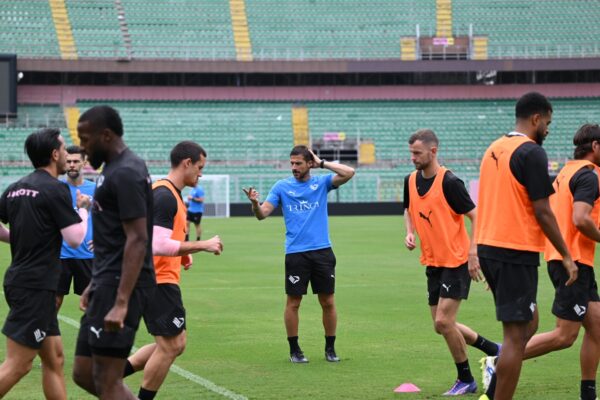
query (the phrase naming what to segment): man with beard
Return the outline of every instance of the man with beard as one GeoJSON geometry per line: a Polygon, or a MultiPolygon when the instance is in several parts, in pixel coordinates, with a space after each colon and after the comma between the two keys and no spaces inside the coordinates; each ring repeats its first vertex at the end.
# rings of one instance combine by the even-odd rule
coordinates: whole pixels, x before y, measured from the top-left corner
{"type": "Polygon", "coordinates": [[[481,268],[494,297],[497,319],[502,322],[504,339],[496,371],[486,392],[480,399],[512,399],[518,382],[526,344],[537,330],[538,318],[536,303],[538,280],[539,252],[544,251],[545,235],[562,258],[562,264],[568,277],[564,284],[571,285],[577,278],[578,270],[561,235],[556,219],[550,207],[549,196],[554,192],[548,172],[547,156],[541,145],[547,135],[553,112],[550,102],[540,93],[531,92],[521,96],[516,105],[516,125],[514,130],[493,142],[486,151],[481,162],[478,213],[476,228],[476,238],[481,268]]]}
{"type": "Polygon", "coordinates": [[[80,115],[77,128],[81,146],[88,157],[92,167],[97,169],[104,163],[102,174],[98,177],[92,212],[94,221],[94,258],[91,283],[81,296],[80,304],[85,313],[82,319],[76,347],[73,378],[80,387],[102,399],[137,399],[123,383],[122,377],[126,360],[133,345],[139,322],[156,285],[152,258],[152,196],[151,181],[145,163],[128,148],[123,140],[123,125],[118,112],[109,106],[95,106],[80,115]]]}
{"type": "Polygon", "coordinates": [[[17,382],[31,370],[33,360],[38,354],[42,361],[42,384],[45,397],[49,399],[67,399],[63,371],[64,357],[56,310],[56,290],[59,276],[61,243],[63,238],[69,246],[75,248],[83,242],[87,227],[89,197],[78,194],[76,202],[79,211],[74,211],[68,187],[56,178],[65,172],[66,156],[64,141],[58,129],[45,128],[29,135],[24,145],[35,171],[9,186],[0,198],[0,221],[10,224],[10,234],[0,225],[0,241],[10,241],[12,261],[4,276],[4,293],[9,309],[2,332],[7,336],[5,359],[0,366],[0,397],[4,396],[17,382]]]}
{"type": "Polygon", "coordinates": [[[444,395],[459,395],[477,392],[477,385],[471,372],[467,355],[466,344],[472,345],[490,356],[496,356],[499,352],[499,346],[479,335],[470,328],[457,322],[456,318],[462,299],[467,299],[471,280],[480,281],[481,277],[476,245],[472,233],[470,239],[465,228],[464,216],[468,216],[474,228],[476,217],[476,209],[462,181],[438,162],[437,156],[439,141],[433,130],[423,129],[414,133],[408,140],[412,161],[417,169],[404,179],[404,216],[406,229],[405,246],[410,250],[416,249],[415,230],[419,237],[421,245],[421,264],[426,266],[428,300],[435,331],[443,336],[454,360],[457,371],[457,378],[454,384],[444,395]]]}
{"type": "Polygon", "coordinates": [[[313,293],[317,294],[323,313],[322,319],[325,331],[325,359],[330,362],[339,362],[335,349],[337,314],[334,300],[336,259],[331,247],[328,228],[327,195],[330,190],[335,189],[349,181],[354,175],[354,169],[345,165],[331,162],[321,159],[305,146],[295,146],[290,153],[290,160],[293,176],[279,181],[274,186],[264,202],[260,205],[258,192],[251,187],[244,190],[252,205],[252,210],[258,221],[267,218],[275,208],[281,205],[286,227],[286,247],[285,268],[287,301],[285,309],[284,318],[290,349],[290,362],[295,363],[308,363],[298,343],[299,307],[310,282],[313,293]],[[311,176],[310,172],[311,168],[325,168],[336,174],[311,176]]]}
{"type": "Polygon", "coordinates": [[[595,256],[596,243],[600,241],[600,230],[598,226],[598,218],[600,214],[600,184],[598,174],[600,163],[600,129],[598,125],[584,124],[576,133],[573,139],[575,147],[573,160],[568,161],[554,181],[555,194],[550,197],[550,204],[557,217],[558,224],[579,270],[577,282],[570,286],[565,286],[568,277],[560,261],[562,257],[547,240],[544,257],[548,264],[548,272],[555,289],[555,295],[552,312],[557,318],[556,326],[552,331],[534,335],[527,344],[524,358],[527,359],[570,347],[575,341],[582,326],[585,330],[580,353],[581,378],[580,385],[580,400],[596,400],[596,376],[600,354],[600,303],[593,265],[595,256]]]}
{"type": "MultiPolygon", "coordinates": [[[[92,262],[94,255],[91,249],[92,243],[92,220],[89,218],[87,232],[84,242],[76,249],[72,249],[67,243],[63,241],[61,252],[61,260],[62,268],[57,291],[57,312],[59,311],[63,301],[64,295],[69,294],[71,283],[73,280],[73,290],[75,294],[81,295],[90,282],[91,276],[92,262]]],[[[67,153],[66,164],[67,162],[66,182],[70,190],[73,201],[73,206],[76,210],[76,198],[78,190],[81,194],[88,196],[92,200],[96,185],[91,181],[83,179],[82,170],[85,164],[85,157],[81,148],[75,145],[67,147],[67,153]]]]}
{"type": "Polygon", "coordinates": [[[186,343],[186,315],[179,286],[181,265],[188,269],[192,263],[191,254],[203,251],[220,255],[223,247],[218,235],[206,241],[185,241],[187,228],[186,217],[187,211],[180,191],[185,187],[195,187],[205,165],[207,154],[201,146],[191,141],[183,141],[176,145],[170,153],[171,169],[166,178],[156,181],[153,185],[154,208],[153,217],[153,249],[157,288],[143,317],[149,332],[155,337],[155,343],[144,346],[128,359],[124,373],[125,377],[140,369],[144,370],[143,381],[138,394],[139,400],[152,400],[156,395],[176,357],[183,353],[186,343]]]}

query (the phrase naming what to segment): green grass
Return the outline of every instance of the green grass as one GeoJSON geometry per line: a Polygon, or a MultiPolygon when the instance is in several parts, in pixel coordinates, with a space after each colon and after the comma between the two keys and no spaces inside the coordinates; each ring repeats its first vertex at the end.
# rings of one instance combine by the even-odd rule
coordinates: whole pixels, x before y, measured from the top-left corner
{"type": "MultiPolygon", "coordinates": [[[[222,387],[252,399],[439,399],[455,379],[456,371],[443,339],[434,333],[427,303],[424,271],[418,262],[418,252],[409,252],[403,246],[404,230],[401,217],[330,217],[331,235],[338,261],[336,299],[339,317],[337,349],[343,361],[338,364],[327,363],[323,357],[324,341],[320,310],[315,296],[307,295],[300,310],[300,343],[311,363],[304,365],[292,365],[288,360],[288,348],[283,322],[284,295],[283,248],[284,231],[283,220],[275,217],[259,222],[251,218],[203,219],[204,239],[216,234],[221,235],[225,248],[222,256],[196,255],[194,268],[182,274],[182,290],[187,311],[188,347],[175,364],[222,387]],[[393,389],[404,382],[412,382],[423,390],[420,394],[394,394],[393,389]]],[[[517,399],[555,399],[578,398],[580,337],[573,348],[525,363],[516,395],[517,399]]],[[[458,319],[492,340],[501,341],[501,328],[495,317],[492,297],[481,284],[472,284],[470,299],[462,304],[458,319]]],[[[171,372],[156,398],[161,399],[220,399],[224,398],[171,372]]],[[[552,291],[545,267],[541,267],[538,299],[540,308],[540,331],[552,329],[555,318],[550,314],[552,291]]],[[[66,356],[65,372],[70,400],[89,398],[70,381],[76,329],[61,322],[66,356]]],[[[6,399],[42,399],[39,362],[35,361],[34,370],[7,395],[6,399]]],[[[75,295],[66,296],[61,314],[77,320],[80,316],[75,295]]],[[[483,355],[477,349],[469,348],[471,367],[478,381],[480,377],[477,360],[483,355]]],[[[3,270],[9,262],[8,246],[0,245],[0,263],[3,270]]],[[[151,341],[142,324],[136,340],[138,347],[151,341]]],[[[136,394],[139,386],[140,373],[125,380],[136,394]]],[[[0,304],[0,316],[3,320],[8,310],[3,300],[0,304]]]]}

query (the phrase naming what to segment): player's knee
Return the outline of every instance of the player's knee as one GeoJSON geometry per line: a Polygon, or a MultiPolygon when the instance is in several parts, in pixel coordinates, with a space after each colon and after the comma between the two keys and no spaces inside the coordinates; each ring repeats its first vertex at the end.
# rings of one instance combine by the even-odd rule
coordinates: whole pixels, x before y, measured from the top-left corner
{"type": "Polygon", "coordinates": [[[57,371],[63,369],[65,361],[64,354],[61,349],[57,354],[54,354],[51,358],[43,360],[42,363],[46,369],[47,368],[57,371]]]}
{"type": "Polygon", "coordinates": [[[445,318],[436,318],[434,322],[434,329],[436,333],[443,335],[450,331],[453,327],[454,326],[454,322],[445,318]]]}
{"type": "Polygon", "coordinates": [[[320,299],[320,303],[322,308],[325,309],[331,309],[335,307],[334,297],[328,297],[328,298],[322,299],[320,299]]]}
{"type": "Polygon", "coordinates": [[[176,357],[180,355],[184,352],[186,345],[186,340],[185,336],[181,335],[180,335],[174,343],[172,347],[171,352],[174,357],[176,357]]]}
{"type": "Polygon", "coordinates": [[[557,344],[558,348],[563,349],[571,347],[576,340],[578,336],[578,332],[561,332],[557,338],[557,344]]]}

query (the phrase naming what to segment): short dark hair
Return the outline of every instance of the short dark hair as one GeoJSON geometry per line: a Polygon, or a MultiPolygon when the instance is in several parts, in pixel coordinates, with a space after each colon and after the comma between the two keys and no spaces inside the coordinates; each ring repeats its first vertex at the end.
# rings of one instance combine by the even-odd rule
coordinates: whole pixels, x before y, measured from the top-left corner
{"type": "Polygon", "coordinates": [[[66,148],[67,153],[73,155],[73,154],[77,154],[81,155],[82,160],[83,159],[85,158],[85,154],[83,150],[84,149],[79,146],[75,145],[71,145],[66,148]]]}
{"type": "Polygon", "coordinates": [[[35,169],[48,166],[51,160],[52,151],[60,149],[61,143],[58,139],[60,135],[60,130],[55,128],[43,128],[30,134],[26,139],[24,146],[24,148],[35,169]]]}
{"type": "Polygon", "coordinates": [[[420,129],[411,135],[408,141],[408,144],[413,145],[417,140],[430,145],[439,146],[439,141],[433,130],[429,129],[420,129]]]}
{"type": "Polygon", "coordinates": [[[577,131],[574,136],[573,140],[573,144],[576,146],[574,150],[574,159],[581,159],[585,156],[592,151],[592,143],[595,141],[600,142],[600,126],[597,124],[583,124],[577,131]]]}
{"type": "Polygon", "coordinates": [[[296,156],[300,155],[303,156],[304,160],[307,161],[313,161],[314,159],[313,155],[312,155],[307,146],[303,145],[298,145],[294,147],[293,148],[290,153],[290,156],[296,156]]]}
{"type": "Polygon", "coordinates": [[[517,102],[515,109],[515,115],[517,119],[525,119],[530,117],[535,114],[539,114],[546,115],[553,112],[552,106],[548,99],[543,95],[537,92],[529,92],[522,96],[517,102]]]}
{"type": "Polygon", "coordinates": [[[182,141],[173,147],[170,154],[170,161],[173,168],[178,166],[183,160],[187,159],[191,159],[192,163],[196,163],[202,156],[207,157],[207,153],[200,145],[195,142],[191,141],[182,141]]]}
{"type": "Polygon", "coordinates": [[[99,105],[91,108],[84,112],[79,118],[78,122],[88,122],[96,129],[100,130],[108,128],[118,136],[123,137],[123,126],[121,118],[117,110],[107,105],[99,105]]]}

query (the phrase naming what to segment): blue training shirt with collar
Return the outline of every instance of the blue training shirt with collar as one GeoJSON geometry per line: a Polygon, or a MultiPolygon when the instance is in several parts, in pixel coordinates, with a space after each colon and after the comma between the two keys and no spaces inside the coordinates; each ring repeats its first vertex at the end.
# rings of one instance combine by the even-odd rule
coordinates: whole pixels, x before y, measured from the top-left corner
{"type": "Polygon", "coordinates": [[[272,188],[266,200],[276,208],[281,205],[286,228],[286,237],[285,246],[287,254],[303,252],[331,247],[331,242],[329,237],[327,203],[327,193],[334,188],[332,181],[334,174],[311,176],[308,181],[303,182],[291,177],[278,181],[272,188]]]}
{"type": "MultiPolygon", "coordinates": [[[[192,213],[203,213],[204,209],[204,203],[202,202],[198,202],[191,200],[189,200],[188,211],[192,213]]],[[[204,189],[200,186],[199,185],[192,189],[191,193],[189,194],[193,197],[204,197],[205,195],[204,189]]]]}
{"type": "MultiPolygon", "coordinates": [[[[63,259],[89,259],[94,258],[93,252],[89,251],[87,243],[91,240],[93,231],[91,214],[90,212],[87,223],[88,223],[85,239],[79,247],[75,249],[68,246],[63,239],[60,258],[63,259]]],[[[73,209],[77,209],[76,202],[76,191],[79,190],[82,194],[90,196],[93,198],[96,186],[94,182],[84,179],[81,186],[75,186],[66,181],[64,181],[70,189],[72,200],[73,209]]]]}

